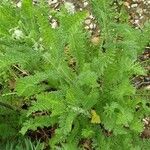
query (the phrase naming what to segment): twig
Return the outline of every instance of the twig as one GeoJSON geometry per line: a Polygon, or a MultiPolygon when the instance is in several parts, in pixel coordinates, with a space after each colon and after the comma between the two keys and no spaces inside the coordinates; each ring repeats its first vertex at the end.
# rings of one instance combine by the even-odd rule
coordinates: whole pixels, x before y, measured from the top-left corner
{"type": "Polygon", "coordinates": [[[21,72],[21,73],[25,75],[29,75],[27,72],[21,69],[15,65],[12,66],[21,72]]]}

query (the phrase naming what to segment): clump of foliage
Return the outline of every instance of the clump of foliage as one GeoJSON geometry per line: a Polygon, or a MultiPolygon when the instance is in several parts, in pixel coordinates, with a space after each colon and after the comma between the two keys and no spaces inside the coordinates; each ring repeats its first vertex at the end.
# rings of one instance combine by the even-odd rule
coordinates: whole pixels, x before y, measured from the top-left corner
{"type": "Polygon", "coordinates": [[[6,150],[43,150],[44,148],[44,144],[41,144],[39,140],[37,143],[37,141],[33,143],[32,143],[30,139],[26,139],[24,138],[22,139],[21,137],[21,139],[13,141],[8,141],[5,143],[3,144],[5,145],[1,145],[1,149],[6,150]]]}
{"type": "Polygon", "coordinates": [[[116,19],[116,13],[111,5],[110,1],[100,0],[91,0],[91,6],[99,24],[101,30],[100,43],[96,44],[91,43],[89,34],[84,29],[83,24],[88,12],[80,12],[70,13],[63,7],[60,12],[56,12],[48,7],[42,0],[38,5],[33,5],[31,0],[23,0],[21,8],[16,8],[10,3],[1,4],[0,9],[1,18],[0,31],[0,88],[1,97],[0,101],[3,105],[0,104],[0,139],[9,139],[10,137],[23,135],[27,134],[31,130],[35,131],[39,128],[50,127],[55,127],[54,135],[48,141],[51,148],[54,149],[79,149],[83,147],[79,144],[84,140],[89,140],[93,149],[139,149],[142,147],[148,148],[148,144],[142,143],[139,137],[144,128],[144,126],[141,120],[149,114],[148,101],[139,95],[132,82],[133,75],[143,75],[147,73],[137,61],[137,56],[143,52],[144,48],[149,42],[150,25],[148,23],[141,29],[135,29],[128,24],[128,18],[123,8],[121,8],[120,13],[117,14],[118,18],[116,19]],[[49,21],[49,14],[58,19],[59,25],[56,29],[52,28],[49,21]],[[25,102],[27,108],[23,109],[25,102]]]}

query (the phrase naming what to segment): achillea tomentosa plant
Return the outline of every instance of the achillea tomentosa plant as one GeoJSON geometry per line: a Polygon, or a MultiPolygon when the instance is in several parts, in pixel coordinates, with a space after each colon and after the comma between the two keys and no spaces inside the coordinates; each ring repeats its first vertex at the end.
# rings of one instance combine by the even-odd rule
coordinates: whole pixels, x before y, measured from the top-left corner
{"type": "Polygon", "coordinates": [[[137,61],[137,56],[143,52],[144,48],[149,42],[150,25],[148,23],[141,29],[135,29],[128,25],[123,6],[118,20],[114,19],[116,15],[112,8],[110,1],[100,0],[91,0],[91,5],[94,13],[100,26],[101,31],[100,42],[96,45],[90,42],[90,38],[84,29],[83,22],[87,15],[87,12],[80,12],[70,13],[63,8],[58,12],[52,11],[43,1],[36,5],[32,5],[32,0],[23,0],[21,8],[16,8],[10,3],[0,5],[1,22],[0,27],[0,67],[1,77],[0,81],[1,87],[1,102],[7,103],[15,108],[19,111],[19,115],[15,114],[13,118],[8,110],[2,110],[0,118],[1,122],[0,126],[0,136],[4,138],[1,132],[6,127],[15,131],[6,137],[15,135],[20,131],[23,136],[29,131],[44,127],[55,126],[56,128],[54,135],[49,141],[49,144],[52,149],[56,149],[62,146],[62,149],[80,149],[80,141],[87,139],[91,142],[92,148],[97,150],[108,149],[139,149],[143,146],[147,147],[148,145],[140,141],[139,135],[143,130],[143,124],[141,120],[149,114],[148,102],[137,94],[137,90],[132,84],[132,79],[133,75],[144,75],[146,72],[137,61]],[[55,30],[50,26],[49,19],[50,14],[58,20],[59,25],[55,30]],[[27,110],[22,110],[21,105],[27,101],[29,105],[27,110]],[[10,124],[3,121],[3,115],[14,123],[10,124]],[[44,112],[44,115],[36,115],[37,112],[44,112]]]}

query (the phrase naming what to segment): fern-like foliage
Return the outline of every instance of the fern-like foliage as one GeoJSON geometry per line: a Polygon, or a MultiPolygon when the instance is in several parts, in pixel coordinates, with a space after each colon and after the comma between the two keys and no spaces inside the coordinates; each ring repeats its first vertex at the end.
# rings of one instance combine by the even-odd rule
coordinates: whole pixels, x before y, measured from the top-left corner
{"type": "MultiPolygon", "coordinates": [[[[137,56],[142,52],[144,48],[149,42],[150,24],[147,23],[142,29],[135,29],[127,23],[122,14],[120,16],[120,21],[116,20],[114,16],[116,15],[112,8],[110,1],[100,0],[90,0],[92,9],[97,19],[101,29],[101,39],[99,45],[93,45],[83,27],[83,22],[87,15],[87,12],[76,12],[73,14],[68,13],[62,6],[61,12],[56,12],[49,8],[45,2],[41,1],[37,5],[33,5],[31,0],[23,0],[21,8],[16,8],[10,3],[3,3],[0,7],[1,20],[0,29],[0,58],[1,84],[6,84],[13,78],[15,81],[13,89],[5,86],[0,90],[5,100],[11,99],[12,104],[18,108],[21,114],[19,127],[20,133],[25,134],[30,130],[37,130],[38,127],[42,128],[57,125],[54,136],[48,141],[52,149],[58,148],[58,145],[65,149],[76,149],[82,139],[89,139],[95,149],[116,149],[115,145],[120,149],[120,144],[124,145],[124,149],[131,149],[135,148],[131,141],[135,135],[138,136],[143,130],[144,125],[141,121],[143,117],[148,115],[149,110],[143,97],[136,95],[137,91],[131,81],[133,75],[144,75],[146,72],[137,60],[137,56]],[[49,14],[56,18],[59,24],[57,28],[53,29],[50,24],[49,19],[49,14]],[[21,110],[21,104],[26,100],[30,103],[29,107],[24,111],[21,110]],[[71,59],[75,60],[73,66],[69,65],[71,59]],[[37,112],[44,113],[44,115],[37,115],[37,112]],[[111,134],[110,138],[104,134],[111,134]],[[113,146],[113,138],[116,142],[113,146]],[[119,144],[118,139],[122,139],[119,144]],[[129,147],[127,146],[129,141],[129,147]]],[[[1,121],[0,131],[8,124],[1,121]]],[[[121,13],[125,12],[123,7],[121,13]]]]}

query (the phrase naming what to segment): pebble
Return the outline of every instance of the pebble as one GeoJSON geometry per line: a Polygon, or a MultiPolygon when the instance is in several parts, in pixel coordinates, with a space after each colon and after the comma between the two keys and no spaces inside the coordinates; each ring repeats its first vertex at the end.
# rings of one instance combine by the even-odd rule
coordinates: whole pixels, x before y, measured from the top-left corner
{"type": "Polygon", "coordinates": [[[144,16],[140,16],[139,20],[140,18],[140,20],[144,18],[144,16]]]}
{"type": "Polygon", "coordinates": [[[125,7],[130,8],[130,4],[128,2],[124,2],[124,6],[127,6],[125,7]]]}
{"type": "Polygon", "coordinates": [[[89,26],[90,29],[95,29],[96,28],[96,24],[95,23],[91,23],[89,26]]]}
{"type": "Polygon", "coordinates": [[[20,1],[15,5],[19,8],[21,8],[22,4],[22,2],[20,1]]]}
{"type": "Polygon", "coordinates": [[[48,3],[50,5],[54,4],[58,2],[58,0],[49,0],[48,3]]]}
{"type": "Polygon", "coordinates": [[[14,33],[12,35],[12,37],[18,40],[22,38],[23,38],[24,35],[22,31],[18,29],[14,30],[14,33]]]}
{"type": "Polygon", "coordinates": [[[75,7],[73,3],[69,2],[66,2],[64,3],[65,7],[69,13],[74,14],[75,12],[75,7]]]}
{"type": "Polygon", "coordinates": [[[89,26],[90,29],[94,29],[94,26],[92,22],[89,26]]]}
{"type": "Polygon", "coordinates": [[[84,8],[79,8],[80,11],[84,10],[82,9],[84,8]]]}
{"type": "Polygon", "coordinates": [[[149,85],[145,87],[146,90],[150,90],[150,85],[149,85]]]}
{"type": "Polygon", "coordinates": [[[58,24],[56,21],[54,22],[52,22],[51,25],[53,29],[57,28],[58,24]]]}
{"type": "Polygon", "coordinates": [[[57,20],[53,19],[51,21],[51,25],[53,29],[57,28],[58,26],[57,20]]]}
{"type": "Polygon", "coordinates": [[[143,9],[142,8],[138,8],[136,12],[139,14],[142,14],[143,13],[143,9]]]}
{"type": "Polygon", "coordinates": [[[95,18],[91,13],[89,16],[90,19],[95,19],[95,18]]]}
{"type": "Polygon", "coordinates": [[[139,5],[137,4],[132,4],[131,7],[133,8],[135,8],[139,5]]]}
{"type": "Polygon", "coordinates": [[[135,24],[139,24],[139,20],[135,20],[134,22],[135,24]]]}
{"type": "Polygon", "coordinates": [[[52,15],[49,15],[49,19],[52,19],[52,15]]]}
{"type": "Polygon", "coordinates": [[[150,123],[145,119],[143,119],[143,122],[147,125],[150,123]]]}
{"type": "Polygon", "coordinates": [[[85,22],[86,25],[89,25],[91,23],[91,19],[86,19],[85,22]]]}
{"type": "Polygon", "coordinates": [[[87,7],[88,6],[88,2],[86,0],[83,4],[84,7],[87,7]]]}
{"type": "Polygon", "coordinates": [[[96,28],[96,24],[94,22],[93,27],[94,30],[96,28]]]}

